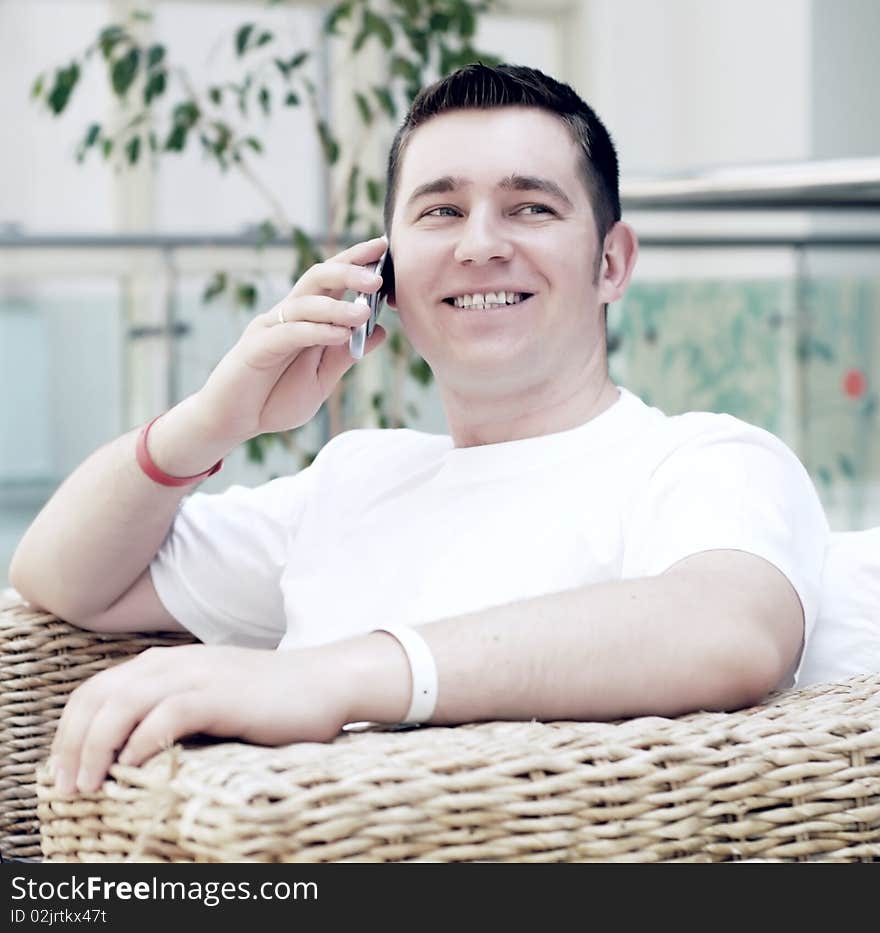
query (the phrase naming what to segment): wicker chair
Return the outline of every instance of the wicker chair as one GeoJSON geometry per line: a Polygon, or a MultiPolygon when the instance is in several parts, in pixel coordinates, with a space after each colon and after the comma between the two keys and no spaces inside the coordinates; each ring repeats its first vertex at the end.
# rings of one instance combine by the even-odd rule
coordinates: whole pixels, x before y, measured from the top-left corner
{"type": "Polygon", "coordinates": [[[67,695],[81,680],[150,646],[182,644],[193,639],[177,635],[99,635],[83,631],[11,599],[0,606],[2,690],[0,700],[0,846],[4,858],[57,861],[306,862],[331,861],[574,861],[879,860],[880,852],[880,675],[863,675],[832,684],[775,694],[759,706],[731,713],[697,713],[673,719],[652,716],[611,723],[494,722],[461,726],[345,733],[329,744],[303,743],[276,749],[197,737],[178,744],[138,768],[115,765],[99,792],[67,800],[54,792],[43,763],[67,695]]]}

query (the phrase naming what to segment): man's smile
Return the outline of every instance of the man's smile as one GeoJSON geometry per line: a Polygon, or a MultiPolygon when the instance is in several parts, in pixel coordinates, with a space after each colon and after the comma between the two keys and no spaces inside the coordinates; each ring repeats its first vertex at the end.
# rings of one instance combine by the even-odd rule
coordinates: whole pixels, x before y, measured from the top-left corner
{"type": "Polygon", "coordinates": [[[532,297],[532,293],[516,291],[489,291],[476,293],[468,293],[454,297],[443,298],[443,302],[462,311],[484,311],[503,310],[523,303],[532,297]]]}

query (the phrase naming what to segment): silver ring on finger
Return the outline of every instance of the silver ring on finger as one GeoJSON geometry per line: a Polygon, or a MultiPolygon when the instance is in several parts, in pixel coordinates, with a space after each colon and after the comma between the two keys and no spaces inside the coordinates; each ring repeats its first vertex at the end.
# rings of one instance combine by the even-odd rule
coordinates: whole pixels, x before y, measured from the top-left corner
{"type": "Polygon", "coordinates": [[[279,305],[278,312],[278,323],[283,324],[287,323],[284,314],[284,310],[283,305],[279,305]]]}

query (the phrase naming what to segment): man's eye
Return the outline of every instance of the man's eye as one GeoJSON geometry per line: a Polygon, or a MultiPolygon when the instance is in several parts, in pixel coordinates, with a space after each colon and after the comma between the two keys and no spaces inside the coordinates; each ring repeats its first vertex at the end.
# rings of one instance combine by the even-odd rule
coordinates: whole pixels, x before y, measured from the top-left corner
{"type": "Polygon", "coordinates": [[[456,208],[448,206],[442,206],[430,210],[426,212],[423,216],[450,216],[448,215],[439,215],[434,212],[441,211],[448,211],[457,212],[456,208]]]}
{"type": "Polygon", "coordinates": [[[540,204],[532,204],[526,205],[520,209],[520,212],[534,210],[541,212],[556,213],[553,209],[546,205],[540,204]]]}

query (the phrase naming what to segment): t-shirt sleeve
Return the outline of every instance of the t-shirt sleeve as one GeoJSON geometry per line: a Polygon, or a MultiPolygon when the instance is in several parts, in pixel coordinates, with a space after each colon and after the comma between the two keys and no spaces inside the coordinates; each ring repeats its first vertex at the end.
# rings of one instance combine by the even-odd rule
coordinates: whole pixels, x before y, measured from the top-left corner
{"type": "Polygon", "coordinates": [[[717,549],[734,549],[754,554],[773,564],[786,576],[800,598],[804,613],[806,642],[816,622],[826,542],[830,533],[827,518],[809,474],[793,452],[776,435],[727,415],[713,416],[712,426],[692,420],[682,440],[663,455],[633,502],[625,537],[623,578],[660,574],[676,562],[695,553],[717,549]]]}
{"type": "Polygon", "coordinates": [[[314,482],[314,465],[294,475],[278,478],[253,489],[235,484],[220,494],[195,493],[183,500],[165,540],[149,566],[158,597],[172,616],[204,643],[275,649],[286,630],[281,578],[287,558],[289,537],[298,527],[314,482]]]}

